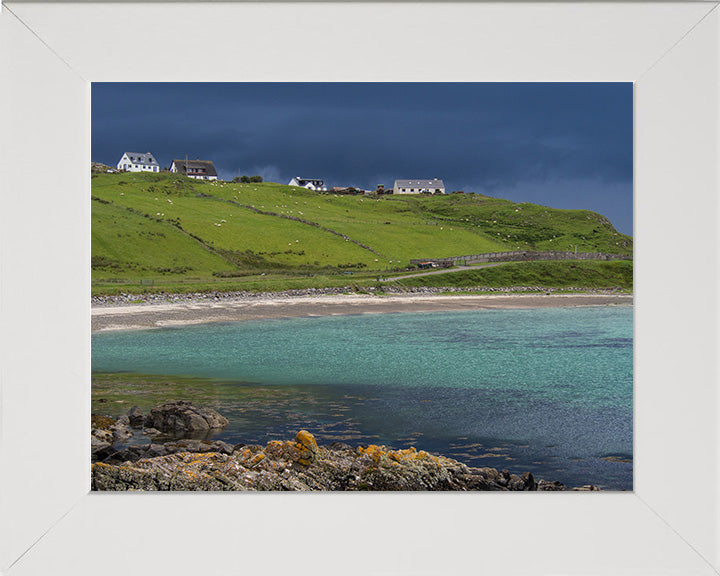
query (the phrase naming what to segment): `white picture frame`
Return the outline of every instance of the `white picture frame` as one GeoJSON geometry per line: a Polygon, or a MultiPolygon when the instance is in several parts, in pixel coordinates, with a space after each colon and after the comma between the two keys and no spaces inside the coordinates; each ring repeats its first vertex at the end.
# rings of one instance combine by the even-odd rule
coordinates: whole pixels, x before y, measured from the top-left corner
{"type": "Polygon", "coordinates": [[[720,13],[715,2],[609,3],[186,3],[44,3],[4,2],[0,16],[0,383],[0,573],[15,576],[61,574],[282,574],[444,575],[465,572],[514,574],[711,575],[720,573],[720,454],[718,370],[718,160],[720,120],[720,13]],[[627,81],[635,83],[635,473],[633,493],[413,494],[157,494],[89,493],[90,319],[90,81],[627,81]],[[412,30],[432,30],[433,42],[416,33],[412,30]]]}

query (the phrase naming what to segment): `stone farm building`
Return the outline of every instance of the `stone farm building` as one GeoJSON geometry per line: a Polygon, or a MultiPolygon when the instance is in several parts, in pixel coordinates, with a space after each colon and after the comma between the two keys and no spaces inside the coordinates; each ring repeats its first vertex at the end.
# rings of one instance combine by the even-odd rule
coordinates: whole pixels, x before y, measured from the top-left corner
{"type": "Polygon", "coordinates": [[[297,186],[306,188],[310,190],[319,191],[326,191],[327,189],[325,185],[324,180],[320,179],[294,177],[288,184],[292,186],[297,186]]]}
{"type": "Polygon", "coordinates": [[[129,152],[125,152],[118,163],[117,168],[119,171],[138,172],[146,171],[159,172],[159,165],[158,163],[150,152],[143,153],[129,152]]]}
{"type": "Polygon", "coordinates": [[[180,173],[192,178],[203,180],[217,180],[217,173],[212,161],[200,160],[199,159],[191,160],[174,159],[169,170],[174,173],[180,173]]]}
{"type": "Polygon", "coordinates": [[[432,193],[445,193],[445,187],[442,180],[436,178],[429,180],[395,180],[393,191],[394,194],[409,194],[432,193]]]}

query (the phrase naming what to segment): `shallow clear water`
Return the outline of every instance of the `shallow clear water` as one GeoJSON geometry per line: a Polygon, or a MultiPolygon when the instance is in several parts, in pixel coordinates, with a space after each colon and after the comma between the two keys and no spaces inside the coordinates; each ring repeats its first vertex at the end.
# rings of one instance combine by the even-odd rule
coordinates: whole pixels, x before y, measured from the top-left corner
{"type": "Polygon", "coordinates": [[[589,307],[316,317],[201,325],[155,330],[93,334],[92,371],[194,376],[214,380],[206,400],[231,420],[231,426],[216,437],[233,442],[263,443],[274,437],[291,437],[301,426],[317,434],[322,442],[383,443],[397,448],[411,445],[453,457],[473,466],[492,466],[520,473],[527,470],[540,477],[573,485],[595,484],[610,489],[632,489],[632,307],[589,307]],[[629,462],[607,461],[613,455],[629,462]]]}

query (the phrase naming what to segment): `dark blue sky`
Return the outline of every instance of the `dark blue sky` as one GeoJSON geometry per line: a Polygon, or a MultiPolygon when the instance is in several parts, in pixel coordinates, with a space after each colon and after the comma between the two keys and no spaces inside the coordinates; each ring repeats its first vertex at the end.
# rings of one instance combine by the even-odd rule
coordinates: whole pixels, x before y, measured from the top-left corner
{"type": "Polygon", "coordinates": [[[374,189],[380,182],[390,187],[397,178],[442,178],[448,191],[460,190],[561,208],[587,208],[607,215],[618,230],[632,235],[633,122],[632,83],[204,83],[92,83],[92,160],[115,166],[124,151],[153,152],[162,167],[169,167],[173,158],[198,158],[213,161],[221,178],[260,174],[267,180],[286,183],[294,176],[325,179],[328,186],[352,186],[374,189]]]}

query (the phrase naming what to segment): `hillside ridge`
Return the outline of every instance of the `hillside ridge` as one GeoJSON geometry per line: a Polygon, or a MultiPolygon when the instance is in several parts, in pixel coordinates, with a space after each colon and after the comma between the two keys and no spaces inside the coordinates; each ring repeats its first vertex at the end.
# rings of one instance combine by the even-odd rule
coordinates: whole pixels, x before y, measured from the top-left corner
{"type": "Polygon", "coordinates": [[[362,283],[391,272],[403,273],[415,259],[444,259],[470,254],[524,250],[538,251],[599,252],[632,256],[632,237],[618,233],[606,217],[588,210],[565,210],[471,194],[380,196],[364,196],[314,192],[298,187],[273,183],[202,182],[174,174],[123,173],[92,175],[92,265],[93,293],[111,293],[125,286],[162,286],[169,291],[185,290],[191,285],[224,289],[218,284],[260,282],[254,289],[264,290],[345,285],[349,274],[362,283]]]}

